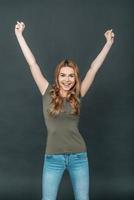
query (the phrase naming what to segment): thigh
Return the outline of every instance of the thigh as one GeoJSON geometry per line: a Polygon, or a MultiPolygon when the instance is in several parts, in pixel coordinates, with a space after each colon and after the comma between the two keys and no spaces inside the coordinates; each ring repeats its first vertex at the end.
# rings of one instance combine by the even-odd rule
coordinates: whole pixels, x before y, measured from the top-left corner
{"type": "Polygon", "coordinates": [[[68,168],[71,179],[72,184],[75,197],[75,200],[89,200],[89,167],[87,155],[87,152],[81,153],[76,153],[72,155],[70,161],[69,168],[68,168]]]}
{"type": "Polygon", "coordinates": [[[53,154],[54,155],[46,154],[45,157],[43,169],[42,184],[42,200],[56,200],[58,190],[59,186],[63,173],[65,169],[62,161],[60,156],[53,154]]]}

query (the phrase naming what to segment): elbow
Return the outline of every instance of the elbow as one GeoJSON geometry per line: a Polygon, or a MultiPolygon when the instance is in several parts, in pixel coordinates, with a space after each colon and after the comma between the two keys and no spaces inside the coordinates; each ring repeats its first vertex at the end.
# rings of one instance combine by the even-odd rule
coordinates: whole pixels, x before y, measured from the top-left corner
{"type": "Polygon", "coordinates": [[[38,64],[37,63],[35,59],[28,62],[28,63],[30,67],[34,67],[38,64]]]}
{"type": "Polygon", "coordinates": [[[97,72],[99,68],[99,66],[97,64],[93,63],[92,62],[90,69],[90,73],[94,74],[94,76],[97,72]]]}

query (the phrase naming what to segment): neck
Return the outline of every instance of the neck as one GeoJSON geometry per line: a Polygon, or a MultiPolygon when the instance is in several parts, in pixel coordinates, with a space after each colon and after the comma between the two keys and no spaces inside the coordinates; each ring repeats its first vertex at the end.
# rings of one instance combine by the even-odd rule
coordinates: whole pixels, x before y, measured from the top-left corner
{"type": "Polygon", "coordinates": [[[60,93],[61,97],[66,98],[67,97],[67,93],[69,92],[62,90],[60,90],[60,93]]]}

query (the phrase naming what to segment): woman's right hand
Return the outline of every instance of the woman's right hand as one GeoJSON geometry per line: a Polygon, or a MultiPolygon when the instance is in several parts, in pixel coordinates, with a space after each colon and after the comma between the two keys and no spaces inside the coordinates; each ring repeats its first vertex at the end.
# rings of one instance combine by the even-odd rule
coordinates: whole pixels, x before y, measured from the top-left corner
{"type": "Polygon", "coordinates": [[[15,26],[15,34],[18,35],[23,33],[21,32],[23,32],[25,28],[25,24],[22,22],[17,21],[16,25],[15,26]]]}

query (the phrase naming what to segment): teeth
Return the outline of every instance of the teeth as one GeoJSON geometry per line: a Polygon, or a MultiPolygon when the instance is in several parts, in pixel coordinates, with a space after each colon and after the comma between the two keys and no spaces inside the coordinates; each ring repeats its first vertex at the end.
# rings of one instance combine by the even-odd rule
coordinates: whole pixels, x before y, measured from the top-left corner
{"type": "Polygon", "coordinates": [[[69,86],[71,84],[64,84],[65,86],[69,86]]]}

